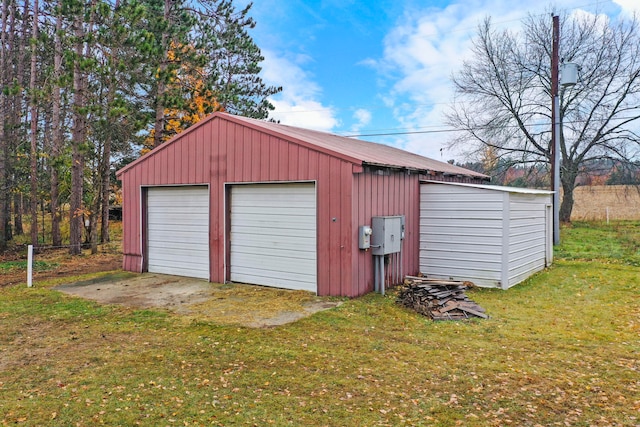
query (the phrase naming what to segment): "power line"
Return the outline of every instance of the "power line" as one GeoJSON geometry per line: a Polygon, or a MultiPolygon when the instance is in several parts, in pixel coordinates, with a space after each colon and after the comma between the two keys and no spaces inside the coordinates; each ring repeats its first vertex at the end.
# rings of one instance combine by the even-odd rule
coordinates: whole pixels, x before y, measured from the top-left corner
{"type": "MultiPolygon", "coordinates": [[[[383,133],[351,134],[342,134],[341,136],[350,138],[380,136],[392,136],[401,135],[422,134],[443,133],[464,132],[468,130],[466,129],[444,128],[446,129],[421,130],[411,131],[387,132],[383,133]]],[[[624,117],[618,117],[614,120],[626,120],[631,119],[635,120],[640,119],[640,116],[628,116],[624,117]]],[[[577,120],[571,121],[563,121],[563,124],[571,124],[582,123],[585,121],[577,120]]],[[[479,126],[473,129],[475,130],[490,129],[495,126],[479,126]]],[[[502,128],[518,128],[518,125],[508,125],[506,126],[502,126],[502,128]]],[[[540,123],[542,124],[531,126],[548,126],[549,124],[540,123]]]]}

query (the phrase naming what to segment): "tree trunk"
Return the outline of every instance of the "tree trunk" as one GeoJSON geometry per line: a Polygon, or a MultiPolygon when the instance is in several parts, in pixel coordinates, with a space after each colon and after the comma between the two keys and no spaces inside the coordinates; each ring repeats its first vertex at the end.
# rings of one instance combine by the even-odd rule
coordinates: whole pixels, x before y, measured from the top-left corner
{"type": "Polygon", "coordinates": [[[102,167],[100,172],[102,181],[102,186],[100,195],[101,199],[101,243],[106,243],[110,240],[109,235],[109,205],[110,183],[110,166],[111,144],[111,137],[109,133],[105,139],[103,153],[103,158],[101,164],[102,167]]]}
{"type": "Polygon", "coordinates": [[[16,193],[14,196],[14,226],[16,235],[20,235],[24,234],[23,219],[23,214],[22,216],[23,208],[23,197],[22,193],[16,193]]]}
{"type": "MultiPolygon", "coordinates": [[[[4,251],[7,246],[7,240],[5,225],[5,215],[6,207],[9,202],[9,193],[7,185],[5,162],[7,152],[6,147],[7,144],[5,136],[6,101],[4,92],[0,90],[0,251],[4,251]]],[[[1,17],[0,52],[0,87],[4,87],[6,80],[6,58],[5,54],[6,44],[8,6],[7,0],[3,0],[0,13],[1,17]]]]}
{"type": "MultiPolygon", "coordinates": [[[[95,194],[94,200],[91,212],[89,217],[90,225],[90,234],[89,238],[91,245],[91,254],[97,254],[98,232],[98,227],[97,227],[100,208],[100,204],[101,200],[100,193],[97,194],[95,194]]],[[[99,175],[99,170],[98,172],[96,175],[99,175]]]]}
{"type": "Polygon", "coordinates": [[[154,131],[154,139],[153,143],[155,148],[162,144],[163,140],[165,116],[165,107],[164,98],[167,87],[166,81],[167,79],[166,73],[168,68],[168,51],[170,47],[170,38],[168,33],[170,24],[171,0],[164,0],[164,19],[167,26],[162,35],[161,41],[162,53],[162,58],[159,67],[157,85],[154,131]]]}
{"type": "Polygon", "coordinates": [[[74,91],[73,108],[74,121],[72,131],[72,156],[71,179],[70,218],[70,254],[75,255],[81,254],[82,232],[84,227],[82,206],[83,190],[84,155],[82,149],[86,134],[85,98],[84,77],[80,64],[83,56],[83,42],[84,36],[82,16],[82,11],[76,11],[74,35],[76,39],[74,48],[75,54],[73,69],[73,87],[74,91]]]}
{"type": "Polygon", "coordinates": [[[59,184],[58,163],[63,143],[62,121],[61,114],[62,105],[61,100],[61,91],[60,82],[62,62],[62,41],[60,35],[62,31],[62,16],[58,10],[54,39],[54,63],[52,91],[52,139],[51,150],[49,158],[51,178],[50,187],[50,208],[52,219],[52,242],[53,246],[61,246],[62,242],[60,229],[61,217],[59,206],[59,184]]]}
{"type": "MultiPolygon", "coordinates": [[[[38,110],[36,93],[37,53],[37,44],[35,41],[38,37],[38,11],[39,7],[38,0],[34,0],[33,7],[32,33],[30,75],[29,91],[30,103],[30,199],[31,224],[30,231],[31,243],[34,247],[38,245],[38,223],[37,219],[38,209],[38,179],[37,158],[38,154],[37,145],[38,110]]],[[[25,1],[25,9],[27,9],[29,1],[25,1]]]]}
{"type": "Polygon", "coordinates": [[[578,173],[577,166],[572,164],[565,166],[563,163],[561,170],[561,182],[563,190],[563,195],[559,213],[560,222],[565,223],[569,223],[571,219],[571,215],[574,203],[574,190],[576,185],[576,181],[578,173]]]}

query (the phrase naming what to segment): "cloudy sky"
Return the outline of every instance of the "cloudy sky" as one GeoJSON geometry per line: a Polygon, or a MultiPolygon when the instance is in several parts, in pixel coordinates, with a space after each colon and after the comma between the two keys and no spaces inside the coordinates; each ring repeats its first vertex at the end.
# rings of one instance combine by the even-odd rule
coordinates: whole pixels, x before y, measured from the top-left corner
{"type": "MultiPolygon", "coordinates": [[[[362,139],[389,144],[440,160],[463,159],[460,153],[448,152],[444,146],[451,133],[446,131],[442,115],[450,104],[453,94],[450,76],[457,71],[470,50],[470,42],[480,22],[489,15],[498,27],[518,29],[520,20],[530,14],[548,14],[551,6],[545,3],[520,0],[465,0],[451,1],[429,0],[254,0],[251,15],[258,24],[251,34],[265,56],[262,76],[267,83],[284,87],[283,91],[271,100],[277,109],[271,115],[285,124],[326,131],[343,135],[358,135],[362,139]]],[[[555,9],[575,12],[604,13],[612,17],[640,10],[640,0],[560,0],[555,3],[555,9]]],[[[249,0],[241,0],[238,5],[246,4],[249,0]]]]}

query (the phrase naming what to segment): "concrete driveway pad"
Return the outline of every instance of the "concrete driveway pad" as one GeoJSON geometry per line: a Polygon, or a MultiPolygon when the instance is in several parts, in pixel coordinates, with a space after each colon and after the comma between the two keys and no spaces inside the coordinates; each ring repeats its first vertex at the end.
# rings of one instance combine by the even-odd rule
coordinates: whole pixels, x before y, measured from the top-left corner
{"type": "Polygon", "coordinates": [[[292,322],[317,312],[339,306],[341,301],[331,298],[318,297],[306,291],[297,291],[243,284],[217,284],[198,279],[151,273],[138,274],[122,272],[111,274],[91,280],[57,286],[55,289],[73,295],[107,304],[117,304],[137,308],[162,308],[190,317],[222,324],[235,324],[250,327],[267,327],[280,325],[292,322]]]}

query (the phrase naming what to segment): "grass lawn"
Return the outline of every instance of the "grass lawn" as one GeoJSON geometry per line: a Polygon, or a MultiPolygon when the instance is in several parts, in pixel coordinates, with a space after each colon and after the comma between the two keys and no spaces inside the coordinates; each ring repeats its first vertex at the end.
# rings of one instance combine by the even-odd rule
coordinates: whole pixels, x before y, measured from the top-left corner
{"type": "Polygon", "coordinates": [[[433,322],[395,304],[393,293],[384,297],[374,294],[348,301],[341,306],[288,325],[269,329],[251,329],[197,321],[162,311],[129,309],[117,306],[103,306],[50,290],[61,278],[28,290],[24,285],[0,289],[0,425],[59,426],[190,426],[283,425],[306,426],[507,426],[640,426],[640,266],[639,222],[614,225],[578,224],[563,230],[563,240],[554,267],[507,291],[475,289],[468,294],[488,311],[491,319],[465,322],[433,322]]]}

